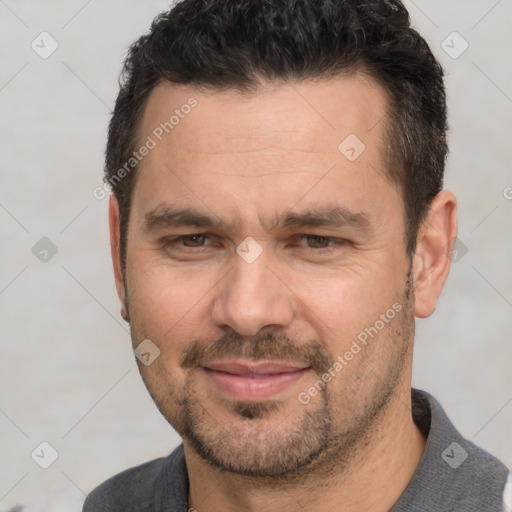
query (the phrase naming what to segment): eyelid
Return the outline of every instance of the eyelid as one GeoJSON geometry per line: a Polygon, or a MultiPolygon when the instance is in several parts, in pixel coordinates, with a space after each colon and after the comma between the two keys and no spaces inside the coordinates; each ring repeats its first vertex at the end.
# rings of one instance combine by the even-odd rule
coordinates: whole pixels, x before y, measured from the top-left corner
{"type": "MultiPolygon", "coordinates": [[[[330,242],[329,246],[317,248],[300,244],[299,246],[306,249],[311,249],[317,252],[330,250],[335,248],[336,245],[344,245],[350,243],[348,240],[341,238],[317,234],[315,233],[300,233],[293,236],[291,240],[298,240],[302,241],[308,237],[318,237],[330,242]]],[[[203,245],[194,246],[190,247],[185,245],[180,245],[179,248],[183,250],[195,250],[205,248],[211,245],[221,245],[214,242],[215,236],[208,233],[188,233],[177,236],[168,237],[163,240],[164,246],[172,245],[176,245],[185,238],[189,237],[198,236],[204,237],[206,239],[210,240],[211,243],[203,245]]]]}
{"type": "Polygon", "coordinates": [[[211,243],[203,245],[194,246],[178,245],[180,241],[188,237],[201,236],[208,240],[212,241],[213,237],[206,233],[189,233],[176,236],[165,237],[162,241],[162,245],[165,247],[170,246],[177,246],[183,250],[191,250],[204,248],[211,245],[217,245],[219,244],[211,243]]]}
{"type": "Polygon", "coordinates": [[[342,238],[324,235],[322,235],[314,233],[302,233],[304,234],[299,234],[295,236],[295,239],[299,239],[302,240],[308,237],[317,237],[331,242],[332,243],[328,246],[324,248],[319,248],[316,250],[325,249],[326,249],[333,246],[334,244],[338,243],[345,244],[343,243],[348,243],[348,240],[342,238]]]}

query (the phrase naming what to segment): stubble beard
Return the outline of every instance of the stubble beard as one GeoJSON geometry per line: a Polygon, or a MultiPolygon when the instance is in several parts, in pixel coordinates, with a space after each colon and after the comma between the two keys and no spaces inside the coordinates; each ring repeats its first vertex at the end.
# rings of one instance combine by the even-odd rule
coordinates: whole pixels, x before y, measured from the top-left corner
{"type": "MultiPolygon", "coordinates": [[[[214,418],[196,385],[196,370],[190,368],[185,385],[178,393],[165,366],[157,360],[154,365],[160,368],[150,376],[145,368],[139,365],[144,382],[158,409],[180,435],[206,463],[218,470],[257,480],[260,484],[274,487],[287,483],[299,483],[314,476],[325,477],[334,472],[349,471],[365,446],[370,444],[402,379],[410,354],[414,335],[413,292],[409,273],[405,292],[402,298],[403,309],[392,332],[383,339],[370,341],[389,344],[390,351],[389,364],[383,377],[373,374],[376,379],[370,393],[363,397],[364,405],[360,403],[361,397],[357,387],[360,380],[353,377],[346,387],[334,394],[328,385],[306,406],[298,403],[287,416],[277,421],[273,420],[285,407],[284,403],[273,400],[258,402],[232,401],[224,403],[229,412],[229,421],[221,422],[214,418]]],[[[237,335],[223,338],[224,343],[216,343],[214,348],[231,356],[251,357],[255,359],[271,359],[293,351],[293,342],[281,350],[278,338],[267,334],[260,344],[247,344],[237,335]]],[[[319,355],[318,368],[332,366],[333,358],[318,344],[312,343],[319,355]]],[[[199,341],[194,346],[192,360],[199,354],[203,355],[212,345],[199,341]]],[[[342,374],[351,368],[342,369],[342,374]]],[[[344,378],[337,375],[334,380],[344,378]]]]}

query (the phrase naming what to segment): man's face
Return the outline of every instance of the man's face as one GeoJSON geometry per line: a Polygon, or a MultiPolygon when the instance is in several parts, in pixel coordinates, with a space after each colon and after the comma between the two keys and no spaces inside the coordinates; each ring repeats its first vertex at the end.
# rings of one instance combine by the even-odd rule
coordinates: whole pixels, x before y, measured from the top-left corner
{"type": "Polygon", "coordinates": [[[414,321],[405,242],[403,202],[399,190],[386,179],[383,154],[386,96],[380,86],[359,75],[325,81],[270,87],[245,97],[233,91],[209,93],[191,88],[160,84],[151,93],[141,125],[141,145],[150,137],[156,144],[142,160],[133,192],[127,243],[126,290],[134,347],[148,338],[161,352],[149,366],[139,363],[143,380],[161,412],[195,451],[211,464],[242,474],[274,477],[310,467],[334,448],[339,459],[349,455],[351,446],[367,436],[391,397],[408,378],[414,321]],[[161,127],[178,109],[180,116],[174,118],[168,134],[161,127]]]}

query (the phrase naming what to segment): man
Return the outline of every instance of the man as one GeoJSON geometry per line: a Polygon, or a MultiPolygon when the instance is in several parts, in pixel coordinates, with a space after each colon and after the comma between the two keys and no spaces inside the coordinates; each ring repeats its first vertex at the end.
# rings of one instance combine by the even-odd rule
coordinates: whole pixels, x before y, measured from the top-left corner
{"type": "Polygon", "coordinates": [[[456,198],[442,187],[446,151],[446,111],[442,69],[419,34],[410,27],[408,13],[398,0],[349,1],[337,0],[183,0],[154,21],[151,32],[131,46],[110,127],[106,159],[106,181],[113,190],[109,213],[115,278],[125,320],[129,322],[141,375],[156,405],[184,441],[171,455],[125,471],[102,484],[88,496],[83,511],[352,511],[503,511],[508,470],[502,463],[459,435],[434,397],[410,387],[415,317],[431,316],[449,271],[451,253],[456,235],[456,198]]]}

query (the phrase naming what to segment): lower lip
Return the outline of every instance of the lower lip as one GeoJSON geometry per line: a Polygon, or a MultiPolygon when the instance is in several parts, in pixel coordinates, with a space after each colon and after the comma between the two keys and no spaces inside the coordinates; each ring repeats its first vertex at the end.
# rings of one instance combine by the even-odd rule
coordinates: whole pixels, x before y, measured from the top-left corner
{"type": "Polygon", "coordinates": [[[300,380],[310,369],[306,368],[291,372],[266,375],[261,375],[257,377],[249,377],[203,368],[205,372],[218,387],[233,397],[240,400],[260,400],[269,398],[278,393],[287,389],[300,380]]]}

